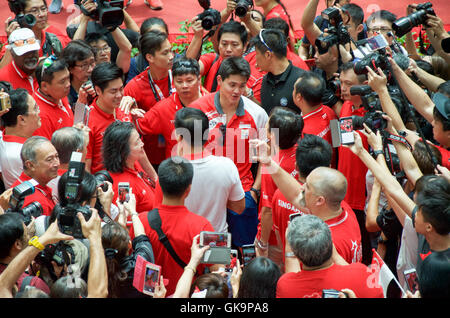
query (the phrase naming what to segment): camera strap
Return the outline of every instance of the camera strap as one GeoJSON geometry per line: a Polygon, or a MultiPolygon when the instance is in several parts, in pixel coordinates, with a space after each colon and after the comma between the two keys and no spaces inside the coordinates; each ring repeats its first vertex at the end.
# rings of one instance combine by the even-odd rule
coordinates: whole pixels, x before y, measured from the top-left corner
{"type": "Polygon", "coordinates": [[[403,144],[410,150],[412,150],[412,146],[410,144],[404,137],[396,135],[390,134],[386,134],[386,138],[392,141],[394,141],[399,142],[403,144]]]}
{"type": "MultiPolygon", "coordinates": [[[[163,100],[165,98],[163,94],[163,93],[159,87],[153,80],[150,72],[150,68],[148,68],[147,73],[148,73],[149,83],[151,88],[156,102],[163,100]]],[[[169,95],[172,94],[172,74],[171,70],[169,70],[168,75],[168,85],[169,95]]]]}
{"type": "Polygon", "coordinates": [[[172,257],[177,263],[183,269],[188,265],[182,261],[176,253],[164,232],[162,231],[161,226],[162,224],[158,209],[156,208],[148,212],[147,216],[150,227],[157,232],[159,241],[162,243],[172,257]]]}

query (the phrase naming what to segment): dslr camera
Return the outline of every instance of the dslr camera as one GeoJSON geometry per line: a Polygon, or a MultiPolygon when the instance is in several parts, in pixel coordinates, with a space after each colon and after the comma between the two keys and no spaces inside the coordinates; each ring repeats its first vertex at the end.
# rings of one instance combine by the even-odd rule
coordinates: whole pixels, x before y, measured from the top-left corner
{"type": "Polygon", "coordinates": [[[425,2],[427,3],[417,4],[416,11],[409,15],[401,18],[397,20],[393,23],[392,27],[397,37],[401,37],[411,31],[415,27],[421,25],[428,26],[426,23],[427,18],[427,14],[436,15],[432,7],[432,2],[425,2]]]}
{"type": "Polygon", "coordinates": [[[64,206],[56,205],[54,209],[57,209],[57,218],[59,227],[61,232],[79,239],[84,238],[81,227],[81,224],[77,216],[77,212],[81,212],[86,220],[89,220],[92,214],[88,206],[82,206],[79,201],[81,182],[83,179],[85,168],[85,164],[81,160],[82,153],[74,152],[72,154],[67,173],[67,181],[64,195],[68,202],[68,204],[64,206]]]}
{"type": "Polygon", "coordinates": [[[248,12],[249,7],[253,7],[253,0],[234,0],[237,4],[235,10],[235,14],[239,17],[244,17],[248,12]]]}
{"type": "Polygon", "coordinates": [[[29,28],[31,29],[36,23],[36,19],[34,15],[30,14],[26,14],[20,13],[24,11],[23,5],[18,1],[12,0],[8,0],[8,5],[11,11],[12,12],[16,14],[14,19],[9,21],[8,25],[15,21],[18,23],[21,28],[29,28]]]}
{"type": "Polygon", "coordinates": [[[210,8],[210,0],[198,0],[199,4],[201,5],[204,10],[203,12],[197,15],[198,19],[201,20],[201,24],[203,28],[204,29],[208,31],[212,29],[215,26],[220,24],[221,22],[221,16],[219,11],[215,9],[210,8]]]}
{"type": "Polygon", "coordinates": [[[18,213],[22,215],[25,223],[27,226],[31,221],[33,217],[39,217],[44,212],[40,203],[35,201],[31,203],[24,208],[23,209],[23,205],[25,197],[35,192],[35,187],[38,183],[33,179],[23,182],[23,183],[13,188],[13,191],[10,199],[9,206],[10,206],[6,212],[7,213],[18,213]]]}
{"type": "Polygon", "coordinates": [[[334,7],[330,7],[321,12],[321,14],[323,19],[328,20],[331,26],[327,30],[328,35],[323,34],[316,39],[315,44],[317,46],[319,54],[326,54],[331,47],[337,44],[345,45],[351,41],[350,35],[346,27],[343,22],[341,14],[339,9],[334,7]]]}
{"type": "Polygon", "coordinates": [[[124,15],[123,11],[124,5],[124,0],[113,0],[109,1],[105,0],[93,0],[97,5],[97,9],[91,12],[87,11],[81,3],[81,0],[75,0],[75,4],[79,6],[83,14],[90,17],[95,20],[99,22],[102,26],[111,31],[118,27],[123,23],[124,19],[124,15]]]}

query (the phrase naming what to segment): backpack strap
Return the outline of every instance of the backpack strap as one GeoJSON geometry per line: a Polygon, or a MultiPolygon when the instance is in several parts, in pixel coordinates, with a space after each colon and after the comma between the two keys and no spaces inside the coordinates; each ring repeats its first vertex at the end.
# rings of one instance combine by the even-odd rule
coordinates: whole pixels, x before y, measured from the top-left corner
{"type": "Polygon", "coordinates": [[[157,232],[159,240],[164,246],[172,257],[177,263],[177,264],[184,269],[184,267],[188,265],[182,261],[176,253],[164,232],[162,231],[161,226],[162,224],[158,209],[154,208],[156,209],[151,210],[147,215],[149,224],[151,228],[157,232]]]}
{"type": "Polygon", "coordinates": [[[43,46],[43,53],[44,57],[45,55],[49,56],[53,54],[58,57],[61,55],[62,51],[62,45],[57,36],[52,33],[45,32],[46,40],[43,46]]]}
{"type": "MultiPolygon", "coordinates": [[[[215,92],[217,88],[217,76],[218,70],[217,68],[213,81],[211,88],[211,92],[215,92]]],[[[213,66],[219,58],[219,54],[216,53],[216,56],[212,64],[213,66]]]]}

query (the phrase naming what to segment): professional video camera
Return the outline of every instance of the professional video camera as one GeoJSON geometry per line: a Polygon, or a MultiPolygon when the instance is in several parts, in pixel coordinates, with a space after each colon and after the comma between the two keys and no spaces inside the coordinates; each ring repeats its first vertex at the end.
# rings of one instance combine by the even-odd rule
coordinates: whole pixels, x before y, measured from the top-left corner
{"type": "Polygon", "coordinates": [[[426,22],[427,18],[427,14],[436,15],[432,7],[432,2],[425,2],[427,3],[417,4],[416,11],[409,15],[401,18],[397,20],[392,24],[392,29],[394,30],[396,37],[401,37],[411,31],[415,27],[422,24],[422,25],[427,26],[426,22]]]}
{"type": "Polygon", "coordinates": [[[13,189],[9,204],[9,209],[5,211],[8,213],[18,213],[22,215],[24,219],[24,222],[27,226],[31,221],[33,217],[37,217],[42,215],[43,210],[41,204],[38,202],[32,202],[23,209],[23,205],[25,197],[35,192],[35,187],[38,183],[33,179],[30,180],[26,181],[15,187],[13,189]]]}
{"type": "Polygon", "coordinates": [[[253,0],[234,0],[237,4],[235,10],[235,14],[239,17],[243,17],[247,14],[248,10],[249,7],[253,7],[253,0]]]}
{"type": "Polygon", "coordinates": [[[339,9],[335,7],[330,7],[321,12],[322,18],[329,21],[330,25],[327,32],[328,35],[323,35],[323,34],[316,39],[315,44],[317,46],[319,54],[323,54],[327,53],[330,48],[334,45],[339,44],[345,45],[351,41],[350,35],[346,27],[343,22],[341,14],[339,9]]]}
{"type": "Polygon", "coordinates": [[[91,12],[87,11],[83,5],[81,4],[81,0],[75,0],[75,4],[79,6],[81,11],[84,15],[88,16],[97,21],[104,27],[111,31],[118,27],[123,23],[124,19],[124,15],[123,11],[124,5],[124,0],[113,0],[109,1],[105,0],[93,0],[97,5],[97,9],[91,12]]]}
{"type": "Polygon", "coordinates": [[[85,164],[81,160],[82,153],[77,152],[73,152],[69,164],[67,175],[68,176],[65,191],[65,197],[68,202],[68,204],[63,207],[56,204],[58,224],[61,232],[79,239],[84,238],[82,231],[80,222],[76,214],[80,211],[83,215],[87,222],[91,216],[91,212],[88,206],[81,206],[80,202],[78,202],[80,195],[80,186],[83,179],[85,168],[85,164]]]}
{"type": "Polygon", "coordinates": [[[197,15],[198,19],[202,21],[201,23],[203,28],[204,29],[208,31],[212,29],[215,26],[220,24],[221,22],[221,16],[219,11],[215,9],[210,8],[210,0],[198,0],[198,1],[200,5],[204,10],[203,12],[197,15]]]}

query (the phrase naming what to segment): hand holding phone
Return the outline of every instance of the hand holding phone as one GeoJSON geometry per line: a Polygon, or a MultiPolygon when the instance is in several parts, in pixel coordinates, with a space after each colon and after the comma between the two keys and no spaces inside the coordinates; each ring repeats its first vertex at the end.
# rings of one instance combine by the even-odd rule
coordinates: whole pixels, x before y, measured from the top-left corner
{"type": "Polygon", "coordinates": [[[120,203],[128,202],[129,198],[130,188],[130,186],[128,182],[119,182],[118,187],[118,195],[120,203]]]}

